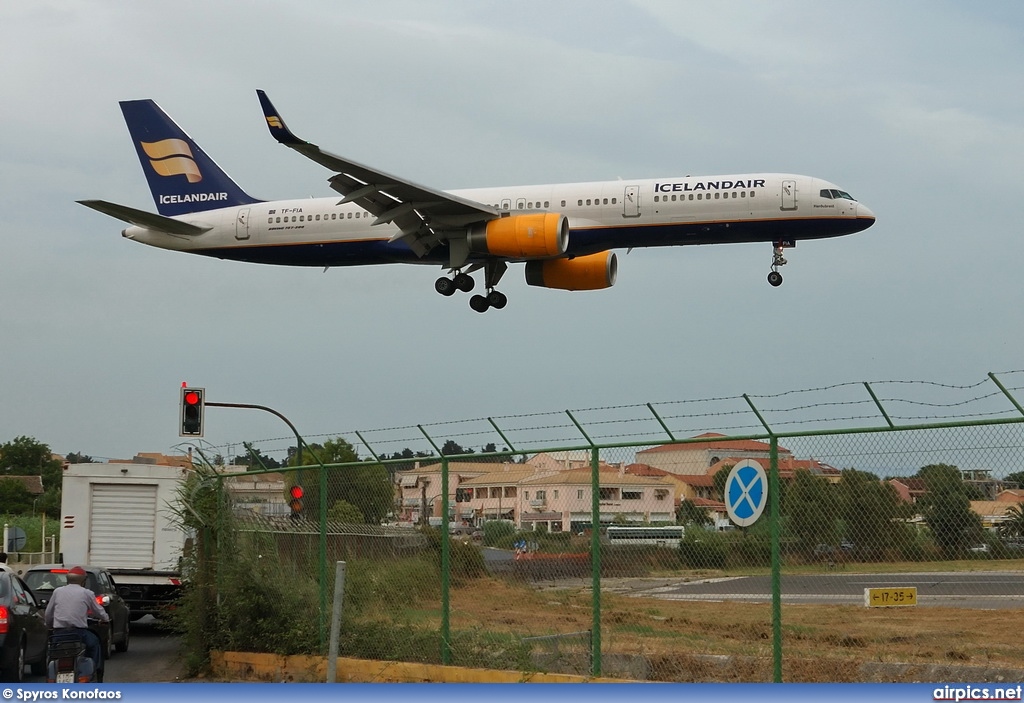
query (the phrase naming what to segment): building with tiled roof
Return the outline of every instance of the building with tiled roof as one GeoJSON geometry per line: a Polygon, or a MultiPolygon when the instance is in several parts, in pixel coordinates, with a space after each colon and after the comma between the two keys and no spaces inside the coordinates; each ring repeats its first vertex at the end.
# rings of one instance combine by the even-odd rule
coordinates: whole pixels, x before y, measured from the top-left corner
{"type": "MultiPolygon", "coordinates": [[[[796,471],[805,471],[825,479],[832,483],[838,483],[841,479],[841,473],[838,469],[814,459],[797,459],[790,455],[780,455],[778,461],[779,480],[788,481],[792,480],[796,471]]],[[[737,457],[728,457],[709,468],[708,475],[712,477],[721,470],[731,468],[742,460],[737,457]]],[[[748,459],[759,464],[767,473],[770,468],[770,460],[766,458],[754,458],[748,459]]]]}
{"type": "MultiPolygon", "coordinates": [[[[636,461],[676,474],[685,475],[698,475],[708,473],[708,469],[727,457],[738,459],[766,459],[770,457],[770,444],[753,440],[732,440],[718,433],[705,433],[692,438],[701,442],[662,445],[636,452],[636,461]]],[[[777,451],[780,459],[792,455],[790,450],[780,446],[777,451]]]]}

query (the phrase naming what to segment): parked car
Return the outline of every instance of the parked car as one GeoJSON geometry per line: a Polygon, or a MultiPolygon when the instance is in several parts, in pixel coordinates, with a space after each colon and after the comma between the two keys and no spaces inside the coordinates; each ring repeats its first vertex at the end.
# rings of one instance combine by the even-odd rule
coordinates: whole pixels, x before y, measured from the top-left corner
{"type": "Polygon", "coordinates": [[[0,569],[0,678],[8,682],[22,682],[25,664],[31,665],[33,674],[45,674],[48,634],[43,617],[43,609],[25,582],[9,569],[0,569]]]}
{"type": "MultiPolygon", "coordinates": [[[[107,658],[111,655],[114,649],[119,652],[127,651],[130,639],[130,609],[117,590],[117,585],[108,570],[97,566],[85,565],[86,579],[84,586],[95,594],[99,604],[104,606],[110,619],[110,623],[100,623],[95,628],[100,639],[101,647],[107,658]]],[[[67,574],[70,567],[59,564],[33,566],[25,574],[25,581],[43,608],[48,601],[54,589],[67,584],[67,574]]]]}

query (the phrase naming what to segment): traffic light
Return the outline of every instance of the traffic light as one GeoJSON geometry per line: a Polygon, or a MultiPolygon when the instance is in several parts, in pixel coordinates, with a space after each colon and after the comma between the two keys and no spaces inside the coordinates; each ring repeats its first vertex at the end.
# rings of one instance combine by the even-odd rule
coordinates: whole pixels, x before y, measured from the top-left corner
{"type": "Polygon", "coordinates": [[[180,430],[179,435],[185,437],[203,437],[204,404],[204,389],[182,386],[180,400],[180,430]]]}
{"type": "Polygon", "coordinates": [[[297,519],[300,517],[303,506],[302,501],[304,493],[303,488],[298,485],[293,485],[289,491],[290,498],[289,505],[291,512],[291,519],[297,519]]]}

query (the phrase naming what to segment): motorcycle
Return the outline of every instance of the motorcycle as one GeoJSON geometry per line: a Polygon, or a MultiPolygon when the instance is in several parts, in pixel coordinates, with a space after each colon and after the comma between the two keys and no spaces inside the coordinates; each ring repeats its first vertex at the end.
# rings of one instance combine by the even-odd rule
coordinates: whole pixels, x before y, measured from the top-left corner
{"type": "MultiPolygon", "coordinates": [[[[77,631],[51,630],[49,639],[46,670],[48,683],[99,683],[103,681],[103,669],[96,670],[94,660],[87,655],[85,641],[77,631]]],[[[94,629],[94,622],[90,620],[90,629],[94,629]]]]}

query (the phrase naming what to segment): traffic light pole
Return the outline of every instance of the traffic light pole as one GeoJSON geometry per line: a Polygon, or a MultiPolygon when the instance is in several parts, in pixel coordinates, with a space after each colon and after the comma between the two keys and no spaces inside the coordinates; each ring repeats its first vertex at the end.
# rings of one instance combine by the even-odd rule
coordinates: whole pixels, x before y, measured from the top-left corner
{"type": "MultiPolygon", "coordinates": [[[[297,442],[297,465],[302,466],[302,454],[304,441],[291,421],[281,413],[269,407],[260,405],[251,404],[225,403],[206,401],[205,405],[209,407],[219,407],[249,409],[254,409],[268,412],[276,416],[286,423],[295,435],[297,442]]],[[[301,475],[299,478],[301,484],[301,475]]]]}

